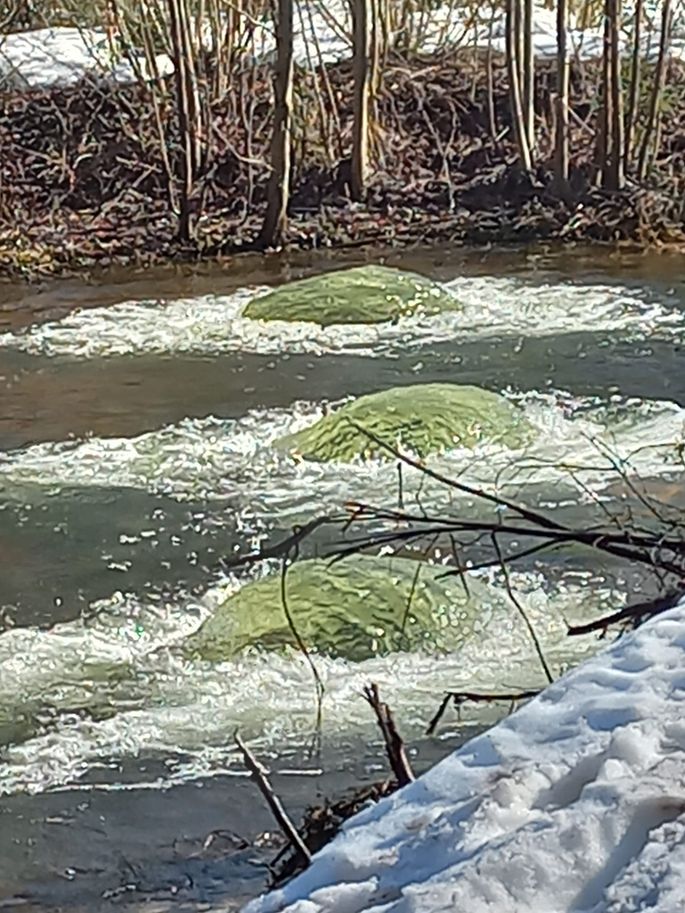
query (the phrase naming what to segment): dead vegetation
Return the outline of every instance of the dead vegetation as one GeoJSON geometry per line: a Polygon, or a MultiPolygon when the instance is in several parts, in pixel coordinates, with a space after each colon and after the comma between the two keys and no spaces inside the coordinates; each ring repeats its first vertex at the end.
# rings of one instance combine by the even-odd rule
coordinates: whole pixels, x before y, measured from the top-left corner
{"type": "MultiPolygon", "coordinates": [[[[554,187],[556,66],[552,60],[536,68],[535,103],[538,142],[536,169],[530,174],[520,168],[510,111],[504,59],[494,61],[489,84],[478,56],[465,52],[456,58],[388,60],[376,108],[377,156],[364,203],[352,203],[349,152],[353,130],[353,72],[349,62],[327,67],[325,77],[337,109],[341,158],[333,158],[321,132],[315,80],[311,73],[299,73],[293,108],[293,165],[284,244],[306,248],[430,242],[598,241],[642,245],[680,245],[685,233],[685,93],[680,65],[669,64],[669,103],[663,114],[662,143],[647,182],[639,185],[629,173],[623,190],[611,192],[595,186],[596,64],[578,62],[571,69],[569,192],[562,199],[554,187]],[[493,110],[498,130],[493,136],[491,117],[493,110]]],[[[245,68],[211,109],[211,145],[189,196],[189,217],[194,223],[193,237],[179,232],[170,201],[176,178],[184,169],[185,153],[176,128],[175,102],[170,96],[162,110],[146,85],[119,87],[86,83],[70,88],[5,95],[0,100],[1,181],[0,186],[0,269],[27,275],[87,265],[226,254],[257,246],[266,209],[271,134],[271,74],[265,66],[245,68]]]]}

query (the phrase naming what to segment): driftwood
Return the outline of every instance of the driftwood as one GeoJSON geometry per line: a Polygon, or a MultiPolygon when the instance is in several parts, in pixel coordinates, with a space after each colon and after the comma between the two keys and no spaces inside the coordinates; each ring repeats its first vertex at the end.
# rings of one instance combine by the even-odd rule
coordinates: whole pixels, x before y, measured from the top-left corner
{"type": "MultiPolygon", "coordinates": [[[[385,780],[353,789],[334,799],[325,799],[319,804],[309,807],[305,812],[300,830],[307,846],[313,854],[317,852],[335,837],[344,823],[368,805],[394,793],[397,789],[397,782],[389,778],[385,780]]],[[[273,876],[272,887],[280,886],[304,869],[301,858],[286,847],[270,862],[273,876]]]]}
{"type": "MultiPolygon", "coordinates": [[[[393,776],[378,782],[361,786],[334,800],[326,800],[321,804],[308,808],[297,834],[309,854],[316,852],[333,839],[345,822],[369,803],[378,801],[413,781],[415,776],[405,750],[404,743],[397,729],[392,712],[387,704],[381,701],[377,685],[371,684],[364,689],[364,697],[372,708],[384,739],[388,761],[393,776]]],[[[291,833],[286,834],[288,842],[271,863],[271,868],[274,875],[273,886],[281,885],[304,869],[308,863],[302,852],[296,849],[291,833]]],[[[279,820],[282,831],[286,832],[279,820]]]]}

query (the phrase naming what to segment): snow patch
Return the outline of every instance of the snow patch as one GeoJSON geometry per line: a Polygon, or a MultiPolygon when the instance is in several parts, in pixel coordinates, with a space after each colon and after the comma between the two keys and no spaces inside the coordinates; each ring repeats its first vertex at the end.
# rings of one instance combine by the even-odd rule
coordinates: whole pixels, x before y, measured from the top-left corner
{"type": "MultiPolygon", "coordinates": [[[[73,85],[85,77],[106,78],[118,83],[129,84],[135,82],[140,74],[147,78],[151,78],[144,56],[140,55],[135,65],[117,56],[105,31],[98,29],[54,27],[0,36],[0,90],[27,90],[44,87],[73,85]]],[[[174,70],[167,55],[156,55],[157,72],[166,75],[174,70]]]]}
{"type": "Polygon", "coordinates": [[[659,616],[559,680],[518,712],[455,752],[415,783],[353,818],[340,835],[316,856],[311,867],[288,885],[249,904],[245,913],[301,913],[352,913],[382,907],[385,913],[467,910],[471,913],[591,913],[626,913],[646,909],[658,913],[685,909],[685,730],[681,722],[685,697],[685,599],[677,607],[659,616]]]}
{"type": "MultiPolygon", "coordinates": [[[[96,75],[123,83],[134,83],[140,74],[150,79],[143,53],[139,52],[135,67],[125,60],[114,60],[106,33],[100,29],[52,27],[0,36],[0,87],[25,90],[42,87],[71,85],[88,75],[96,75]]],[[[459,9],[449,2],[434,7],[428,16],[420,9],[410,15],[411,22],[403,22],[416,44],[416,51],[429,54],[460,46],[483,48],[490,43],[495,51],[505,52],[505,19],[503,7],[492,11],[484,7],[475,14],[471,8],[459,9]]],[[[348,4],[337,0],[324,4],[306,0],[295,3],[293,54],[297,65],[307,67],[348,59],[352,52],[350,8],[348,4]]],[[[557,52],[555,11],[536,5],[533,16],[532,41],[535,55],[552,58],[557,52]]],[[[600,27],[579,28],[574,16],[570,13],[567,39],[570,55],[580,59],[600,56],[603,48],[603,33],[600,27]]],[[[253,23],[250,47],[245,49],[257,63],[272,60],[275,55],[275,37],[272,24],[264,18],[253,23]]],[[[645,6],[643,54],[652,60],[658,52],[660,20],[658,8],[648,0],[645,6]]],[[[676,4],[674,32],[670,49],[671,56],[685,61],[685,41],[683,37],[683,14],[680,4],[676,4]]],[[[627,54],[631,40],[632,3],[624,8],[624,32],[621,37],[621,47],[627,54]]],[[[161,54],[157,56],[157,72],[166,76],[174,70],[168,55],[161,54]]],[[[208,23],[203,23],[199,38],[205,47],[211,48],[213,41],[208,23]]]]}

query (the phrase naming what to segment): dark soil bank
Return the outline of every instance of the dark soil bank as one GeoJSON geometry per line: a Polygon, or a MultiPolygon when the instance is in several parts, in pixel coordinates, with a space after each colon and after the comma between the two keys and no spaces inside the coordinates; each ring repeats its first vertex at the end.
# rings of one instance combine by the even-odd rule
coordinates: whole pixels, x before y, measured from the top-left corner
{"type": "MultiPolygon", "coordinates": [[[[563,201],[552,189],[555,62],[538,61],[536,93],[537,164],[532,176],[518,169],[503,60],[453,54],[448,57],[387,63],[374,117],[375,168],[366,202],[350,203],[347,180],[351,120],[352,76],[349,62],[330,66],[315,80],[311,73],[298,73],[294,125],[294,167],[287,247],[307,248],[450,241],[457,243],[504,243],[534,240],[626,243],[640,246],[680,245],[685,237],[685,82],[681,65],[670,64],[659,151],[646,183],[639,187],[628,170],[627,189],[615,194],[596,189],[598,63],[575,62],[571,80],[571,191],[563,201]],[[337,105],[322,104],[321,85],[337,105]]],[[[180,173],[181,157],[173,108],[160,109],[166,156],[162,154],[152,95],[146,86],[112,87],[84,83],[76,87],[5,95],[0,100],[0,272],[31,277],[90,266],[218,256],[254,246],[264,213],[272,114],[271,73],[267,67],[252,67],[237,75],[222,102],[215,105],[208,125],[207,158],[193,196],[196,241],[190,246],[177,243],[168,172],[180,173]]]]}

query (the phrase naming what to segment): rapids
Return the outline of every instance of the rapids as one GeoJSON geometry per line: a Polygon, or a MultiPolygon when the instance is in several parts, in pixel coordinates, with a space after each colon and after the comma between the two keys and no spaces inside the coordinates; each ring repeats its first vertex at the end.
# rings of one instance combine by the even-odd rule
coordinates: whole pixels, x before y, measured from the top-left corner
{"type": "MultiPolygon", "coordinates": [[[[377,682],[423,767],[506,710],[502,705],[469,711],[463,722],[451,717],[441,735],[428,741],[421,734],[445,688],[520,688],[541,683],[541,672],[528,637],[497,573],[480,573],[478,633],[437,656],[418,646],[353,659],[334,649],[312,654],[325,689],[318,754],[307,751],[316,730],[316,695],[310,667],[297,649],[254,644],[233,657],[204,659],[189,655],[187,642],[241,587],[279,569],[277,562],[229,572],[220,559],[277,540],[294,526],[355,499],[397,506],[397,467],[381,459],[320,462],[294,460],[277,443],[359,396],[420,383],[474,385],[497,394],[520,412],[532,433],[523,441],[484,440],[429,456],[430,467],[583,523],[619,506],[640,509],[640,485],[675,510],[685,502],[682,480],[685,421],[685,272],[673,261],[491,253],[468,258],[448,251],[417,251],[401,257],[401,265],[438,281],[461,303],[460,311],[410,315],[377,325],[264,322],[244,316],[246,304],[270,286],[341,265],[333,261],[284,268],[283,277],[249,263],[242,272],[153,277],[127,276],[35,290],[10,289],[0,310],[0,545],[5,561],[0,587],[0,902],[18,891],[41,902],[89,903],[123,883],[117,854],[134,854],[140,885],[184,884],[189,897],[228,900],[258,891],[262,883],[243,859],[198,873],[177,840],[201,841],[215,826],[251,834],[271,826],[245,783],[232,740],[237,727],[276,770],[280,790],[296,814],[320,789],[332,793],[353,781],[375,777],[383,762],[381,748],[360,691],[369,679],[377,682]],[[70,841],[47,839],[66,825],[68,821],[70,841]],[[192,872],[195,895],[178,873],[192,872]],[[621,484],[618,468],[636,485],[621,484]]],[[[618,606],[645,583],[639,571],[575,553],[521,565],[511,581],[557,672],[595,650],[593,638],[566,639],[565,624],[618,606]]],[[[404,504],[483,515],[484,507],[405,468],[401,482],[404,504]]],[[[329,542],[323,533],[307,545],[303,558],[325,553],[329,542]]]]}

